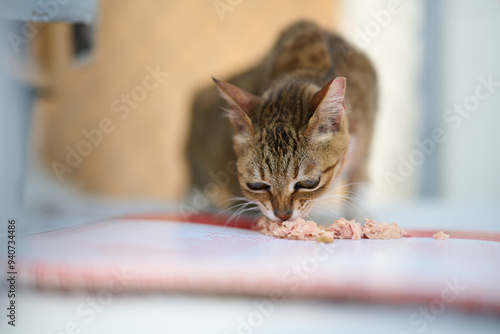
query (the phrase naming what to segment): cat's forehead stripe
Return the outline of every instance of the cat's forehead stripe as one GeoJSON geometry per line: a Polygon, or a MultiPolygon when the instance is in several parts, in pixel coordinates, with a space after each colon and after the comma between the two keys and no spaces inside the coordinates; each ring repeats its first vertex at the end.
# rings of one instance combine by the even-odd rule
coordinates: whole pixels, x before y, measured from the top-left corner
{"type": "Polygon", "coordinates": [[[292,82],[276,88],[268,93],[264,95],[264,100],[261,107],[255,115],[254,119],[258,124],[260,128],[264,128],[275,122],[287,122],[292,127],[296,127],[297,125],[301,125],[311,117],[310,113],[308,112],[310,108],[309,101],[311,93],[310,92],[311,88],[308,85],[296,84],[292,82]]]}
{"type": "Polygon", "coordinates": [[[274,172],[274,169],[269,156],[266,156],[264,162],[265,160],[265,163],[269,171],[274,172]]]}

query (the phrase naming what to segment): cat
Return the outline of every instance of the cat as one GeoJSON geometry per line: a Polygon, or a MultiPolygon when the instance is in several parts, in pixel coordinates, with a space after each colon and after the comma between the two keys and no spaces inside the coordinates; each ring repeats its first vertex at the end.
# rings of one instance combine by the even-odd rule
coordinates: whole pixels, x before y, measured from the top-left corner
{"type": "Polygon", "coordinates": [[[192,119],[187,148],[187,155],[194,187],[203,188],[217,175],[224,178],[224,185],[209,194],[215,206],[220,206],[228,199],[242,194],[249,202],[256,204],[267,218],[276,221],[282,221],[305,217],[311,210],[317,200],[327,195],[333,181],[343,176],[353,192],[358,184],[367,180],[367,165],[376,112],[377,96],[376,74],[373,65],[366,56],[336,34],[326,31],[311,21],[298,21],[283,31],[272,49],[260,63],[247,71],[224,82],[213,78],[215,86],[203,90],[196,94],[192,108],[192,119]],[[228,171],[231,162],[236,162],[236,173],[228,171]]]}

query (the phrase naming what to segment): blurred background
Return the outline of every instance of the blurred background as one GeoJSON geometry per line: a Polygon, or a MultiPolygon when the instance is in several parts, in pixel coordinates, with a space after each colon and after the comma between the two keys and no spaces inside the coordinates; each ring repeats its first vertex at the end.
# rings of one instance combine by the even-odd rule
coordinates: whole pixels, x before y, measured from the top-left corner
{"type": "MultiPolygon", "coordinates": [[[[75,0],[0,0],[0,218],[4,221],[12,216],[18,219],[18,235],[45,231],[114,215],[163,212],[175,210],[203,210],[184,200],[192,196],[184,150],[190,118],[189,105],[196,90],[211,84],[211,75],[223,79],[258,62],[269,51],[281,30],[296,20],[306,18],[341,34],[370,57],[378,72],[381,95],[370,168],[371,183],[366,201],[359,206],[381,220],[397,221],[405,228],[431,228],[500,230],[500,157],[498,153],[500,114],[500,0],[317,0],[192,0],[178,1],[156,0],[75,0]]],[[[373,332],[386,332],[387,324],[376,322],[389,314],[399,319],[389,324],[395,333],[407,327],[406,318],[416,308],[346,304],[326,305],[321,302],[308,302],[307,314],[312,324],[328,317],[346,331],[363,332],[360,326],[370,323],[373,332]],[[363,312],[366,322],[359,322],[358,312],[363,312]]],[[[168,310],[171,322],[182,326],[193,313],[206,318],[200,324],[215,323],[252,307],[242,298],[213,299],[197,296],[172,296],[167,307],[161,296],[148,296],[140,311],[159,317],[168,310]]],[[[83,297],[35,294],[25,297],[25,311],[35,323],[48,320],[46,328],[58,328],[58,318],[71,319],[74,307],[83,297]],[[39,304],[60,313],[56,318],[38,312],[39,304]]],[[[451,324],[464,331],[472,331],[490,319],[481,315],[465,318],[460,314],[447,312],[429,332],[442,333],[442,324],[451,324]]],[[[146,297],[130,296],[114,304],[107,317],[119,321],[124,313],[137,320],[134,307],[146,297]]],[[[274,324],[303,317],[304,305],[294,301],[283,306],[283,316],[272,319],[274,324]]]]}
{"type": "Polygon", "coordinates": [[[500,155],[495,151],[500,135],[496,128],[500,120],[500,63],[500,46],[495,37],[500,28],[500,4],[497,0],[388,1],[384,0],[264,1],[227,0],[205,1],[118,1],[38,2],[2,0],[0,55],[1,199],[3,215],[22,217],[26,231],[38,231],[121,213],[175,209],[190,194],[189,179],[184,153],[191,99],[196,90],[210,84],[211,76],[225,78],[258,62],[270,50],[280,31],[299,18],[308,18],[331,30],[337,31],[370,56],[378,71],[381,95],[370,169],[372,183],[364,206],[388,220],[405,219],[409,214],[431,226],[444,222],[441,218],[463,209],[454,224],[466,227],[470,217],[495,213],[500,197],[500,155]]]}

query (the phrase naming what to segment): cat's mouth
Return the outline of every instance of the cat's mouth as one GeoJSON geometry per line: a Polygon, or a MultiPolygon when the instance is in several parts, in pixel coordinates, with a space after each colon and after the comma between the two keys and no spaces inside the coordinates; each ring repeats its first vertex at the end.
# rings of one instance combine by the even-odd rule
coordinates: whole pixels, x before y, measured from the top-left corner
{"type": "Polygon", "coordinates": [[[291,221],[295,220],[299,218],[305,218],[310,211],[312,206],[311,205],[307,205],[307,207],[303,209],[299,210],[294,210],[285,215],[280,215],[279,213],[275,213],[274,210],[271,210],[264,205],[263,204],[259,204],[261,211],[269,220],[281,223],[285,221],[291,221]]]}

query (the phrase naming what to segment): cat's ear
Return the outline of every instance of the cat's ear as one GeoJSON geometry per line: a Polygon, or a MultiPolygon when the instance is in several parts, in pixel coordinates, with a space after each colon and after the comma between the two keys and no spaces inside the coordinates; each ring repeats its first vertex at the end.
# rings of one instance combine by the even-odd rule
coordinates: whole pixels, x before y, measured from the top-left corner
{"type": "Polygon", "coordinates": [[[307,131],[308,135],[316,137],[317,139],[328,138],[334,133],[339,130],[341,121],[346,111],[344,103],[344,98],[346,86],[346,79],[343,77],[338,77],[325,84],[322,88],[314,97],[312,103],[315,111],[308,124],[307,131]]]}
{"type": "Polygon", "coordinates": [[[256,96],[241,89],[231,84],[212,78],[215,84],[219,90],[222,97],[227,101],[229,106],[228,113],[229,118],[235,129],[240,134],[252,134],[254,130],[250,117],[249,117],[252,112],[257,106],[260,99],[256,96]]]}

